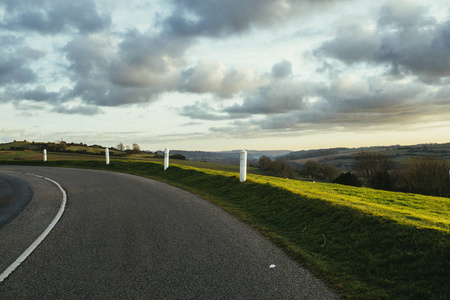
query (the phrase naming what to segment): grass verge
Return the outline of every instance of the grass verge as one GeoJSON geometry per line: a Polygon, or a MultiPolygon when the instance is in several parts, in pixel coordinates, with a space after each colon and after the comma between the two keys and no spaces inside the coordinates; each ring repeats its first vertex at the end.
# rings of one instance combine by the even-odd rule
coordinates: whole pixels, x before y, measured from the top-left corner
{"type": "Polygon", "coordinates": [[[450,199],[356,188],[330,184],[308,183],[249,174],[246,183],[239,183],[238,174],[228,172],[173,165],[165,172],[159,163],[114,160],[107,166],[102,161],[54,161],[45,163],[38,161],[7,161],[0,164],[18,164],[94,168],[129,173],[156,179],[175,185],[195,193],[222,207],[261,232],[282,248],[300,264],[307,267],[345,298],[352,299],[450,299],[450,215],[450,199]]]}

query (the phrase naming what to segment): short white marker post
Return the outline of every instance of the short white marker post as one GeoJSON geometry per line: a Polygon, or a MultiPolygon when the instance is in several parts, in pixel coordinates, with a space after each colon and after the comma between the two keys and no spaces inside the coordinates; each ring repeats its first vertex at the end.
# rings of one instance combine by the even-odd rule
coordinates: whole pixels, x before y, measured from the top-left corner
{"type": "Polygon", "coordinates": [[[109,165],[110,161],[109,156],[109,148],[105,148],[106,163],[106,165],[109,165]]]}
{"type": "Polygon", "coordinates": [[[244,182],[246,181],[247,165],[247,151],[243,150],[240,153],[240,182],[244,182]]]}
{"type": "Polygon", "coordinates": [[[43,158],[44,162],[47,161],[47,151],[45,148],[43,151],[43,158]]]}
{"type": "Polygon", "coordinates": [[[164,170],[166,170],[169,166],[169,149],[167,148],[165,148],[164,153],[164,170]]]}

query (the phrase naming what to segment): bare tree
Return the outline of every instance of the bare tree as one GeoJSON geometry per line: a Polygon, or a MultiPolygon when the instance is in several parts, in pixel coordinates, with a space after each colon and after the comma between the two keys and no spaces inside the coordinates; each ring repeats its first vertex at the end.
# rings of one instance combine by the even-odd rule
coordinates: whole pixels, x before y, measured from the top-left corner
{"type": "Polygon", "coordinates": [[[123,143],[119,143],[116,147],[119,151],[124,151],[125,149],[125,147],[123,143]]]}
{"type": "Polygon", "coordinates": [[[135,153],[140,153],[141,151],[140,146],[138,144],[134,143],[132,145],[132,151],[135,153]]]}
{"type": "Polygon", "coordinates": [[[410,192],[418,193],[427,195],[446,196],[450,195],[449,169],[450,165],[445,159],[436,157],[424,157],[420,158],[410,158],[407,163],[404,174],[407,188],[410,192]]]}
{"type": "Polygon", "coordinates": [[[391,158],[387,155],[381,153],[364,151],[357,154],[354,159],[355,170],[365,185],[374,188],[390,189],[390,177],[388,172],[390,171],[393,165],[391,158]]]}
{"type": "Polygon", "coordinates": [[[313,160],[308,160],[304,165],[300,172],[301,174],[309,177],[312,178],[324,180],[331,181],[338,177],[340,175],[340,171],[337,167],[330,165],[322,165],[317,162],[313,160]]]}
{"type": "Polygon", "coordinates": [[[287,165],[285,161],[278,159],[274,161],[272,161],[269,157],[265,156],[262,156],[259,160],[259,167],[263,170],[265,175],[282,177],[287,178],[294,178],[295,174],[295,171],[291,166],[287,165]]]}
{"type": "Polygon", "coordinates": [[[324,176],[324,179],[331,182],[339,176],[341,172],[340,169],[332,165],[322,165],[321,168],[322,172],[324,176]]]}
{"type": "Polygon", "coordinates": [[[269,169],[272,162],[270,158],[266,156],[261,156],[259,160],[259,166],[263,171],[267,171],[269,169]]]}
{"type": "Polygon", "coordinates": [[[319,174],[321,173],[321,167],[319,163],[313,160],[308,160],[304,165],[301,173],[309,177],[310,178],[316,178],[320,176],[319,174]]]}

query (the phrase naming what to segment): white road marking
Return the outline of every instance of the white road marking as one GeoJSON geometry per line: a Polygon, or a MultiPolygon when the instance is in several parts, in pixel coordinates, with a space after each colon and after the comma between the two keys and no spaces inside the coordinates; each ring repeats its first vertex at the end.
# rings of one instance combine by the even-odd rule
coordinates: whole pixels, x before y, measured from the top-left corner
{"type": "Polygon", "coordinates": [[[61,205],[58,212],[53,220],[49,225],[42,233],[23,253],[4,271],[0,275],[0,283],[2,282],[26,259],[38,246],[47,236],[57,223],[61,217],[65,209],[67,200],[67,196],[66,192],[59,183],[49,178],[43,176],[27,173],[24,174],[35,176],[46,180],[51,182],[57,186],[61,190],[63,197],[61,205]]]}

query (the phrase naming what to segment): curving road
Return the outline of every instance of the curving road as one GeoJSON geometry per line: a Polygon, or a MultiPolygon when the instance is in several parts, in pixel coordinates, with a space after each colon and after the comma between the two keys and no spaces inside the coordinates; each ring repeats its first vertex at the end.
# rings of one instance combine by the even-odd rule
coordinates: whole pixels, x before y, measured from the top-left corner
{"type": "Polygon", "coordinates": [[[111,172],[89,170],[35,167],[0,166],[0,178],[13,177],[18,182],[27,182],[16,192],[33,199],[21,214],[0,229],[0,273],[10,265],[46,228],[56,215],[61,205],[62,197],[61,191],[54,183],[26,173],[41,175],[59,182],[67,193],[68,201],[62,217],[47,237],[21,265],[0,284],[0,299],[334,299],[339,298],[321,282],[291,260],[281,251],[250,227],[240,222],[223,210],[196,196],[172,186],[141,177],[111,172]],[[33,190],[30,194],[27,184],[33,190]]]}

